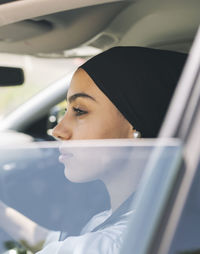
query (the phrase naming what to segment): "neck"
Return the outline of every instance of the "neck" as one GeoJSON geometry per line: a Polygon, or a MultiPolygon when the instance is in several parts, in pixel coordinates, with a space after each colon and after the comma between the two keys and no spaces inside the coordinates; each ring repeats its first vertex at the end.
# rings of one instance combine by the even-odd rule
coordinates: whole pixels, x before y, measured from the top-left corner
{"type": "Polygon", "coordinates": [[[126,169],[120,170],[116,173],[114,175],[107,176],[106,178],[102,179],[106,186],[109,194],[110,195],[111,207],[113,213],[136,189],[141,173],[137,171],[138,172],[134,171],[131,167],[131,169],[126,169]]]}

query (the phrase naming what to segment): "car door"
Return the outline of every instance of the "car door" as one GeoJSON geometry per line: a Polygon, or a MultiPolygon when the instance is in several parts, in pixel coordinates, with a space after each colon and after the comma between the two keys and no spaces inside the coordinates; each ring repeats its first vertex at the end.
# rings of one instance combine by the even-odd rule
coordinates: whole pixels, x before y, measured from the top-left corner
{"type": "Polygon", "coordinates": [[[163,125],[157,143],[161,142],[163,138],[180,141],[179,152],[172,154],[167,164],[162,163],[163,159],[166,155],[166,150],[155,148],[154,155],[148,163],[146,172],[141,182],[135,202],[136,210],[129,224],[129,228],[124,241],[124,245],[120,253],[134,253],[141,254],[154,253],[163,254],[167,253],[171,254],[178,253],[200,253],[200,221],[199,198],[200,150],[200,134],[199,130],[200,122],[200,30],[199,30],[191,50],[186,64],[173,99],[163,125]]]}

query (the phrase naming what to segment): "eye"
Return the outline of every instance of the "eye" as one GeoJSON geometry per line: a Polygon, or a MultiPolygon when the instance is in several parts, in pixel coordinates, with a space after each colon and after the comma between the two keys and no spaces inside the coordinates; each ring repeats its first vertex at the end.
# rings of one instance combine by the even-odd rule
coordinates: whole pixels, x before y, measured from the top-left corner
{"type": "Polygon", "coordinates": [[[79,108],[73,107],[73,111],[74,111],[76,116],[80,116],[88,113],[87,111],[82,110],[79,108]]]}

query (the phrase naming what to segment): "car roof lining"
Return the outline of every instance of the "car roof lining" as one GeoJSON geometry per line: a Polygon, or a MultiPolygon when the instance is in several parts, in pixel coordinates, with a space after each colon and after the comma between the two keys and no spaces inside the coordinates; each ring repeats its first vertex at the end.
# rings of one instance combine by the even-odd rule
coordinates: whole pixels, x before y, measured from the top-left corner
{"type": "MultiPolygon", "coordinates": [[[[19,0],[17,1],[11,1],[4,3],[0,5],[0,26],[18,22],[24,20],[36,17],[43,16],[58,12],[69,10],[91,6],[99,5],[99,1],[97,0],[75,0],[77,1],[71,0],[57,0],[59,1],[51,0],[19,0]]],[[[118,2],[126,2],[126,0],[101,0],[101,4],[107,3],[118,2]]]]}
{"type": "Polygon", "coordinates": [[[93,38],[97,34],[104,30],[113,19],[121,10],[127,6],[127,2],[122,2],[118,1],[118,2],[91,6],[87,7],[64,11],[43,16],[35,17],[34,18],[0,27],[0,46],[1,52],[18,53],[24,54],[55,53],[62,52],[67,49],[71,49],[77,47],[93,38]]]}
{"type": "Polygon", "coordinates": [[[9,3],[17,1],[20,1],[18,0],[1,0],[0,2],[0,6],[1,5],[9,3]]]}
{"type": "MultiPolygon", "coordinates": [[[[136,21],[134,26],[130,27],[124,36],[121,42],[123,45],[127,45],[131,44],[138,45],[156,47],[162,47],[162,48],[166,45],[172,47],[173,44],[178,46],[180,44],[183,50],[183,45],[190,45],[198,28],[200,21],[200,17],[199,13],[200,7],[200,3],[195,0],[191,0],[190,2],[183,1],[183,5],[178,4],[178,1],[171,2],[158,6],[156,10],[150,11],[138,20],[136,21]],[[145,32],[141,33],[141,28],[145,28],[145,32]],[[134,39],[132,35],[133,35],[134,33],[134,39]]],[[[189,48],[185,48],[185,52],[189,50],[189,48]]],[[[136,12],[136,8],[134,8],[134,12],[136,12]]]]}
{"type": "MultiPolygon", "coordinates": [[[[72,1],[74,0],[64,1],[60,0],[53,10],[47,9],[48,15],[40,15],[39,9],[33,18],[29,14],[29,19],[25,20],[0,27],[0,46],[1,52],[5,52],[21,54],[28,54],[48,56],[55,52],[59,56],[63,56],[63,51],[85,45],[93,46],[104,50],[115,45],[128,45],[145,46],[157,48],[176,50],[184,52],[188,52],[199,24],[200,20],[199,12],[200,4],[200,0],[182,0],[180,6],[180,0],[171,0],[167,1],[157,0],[115,1],[104,1],[99,5],[97,0],[93,1],[88,0],[84,1],[72,1]],[[62,13],[57,9],[62,8],[62,13]],[[50,14],[51,10],[55,13],[50,14]]],[[[41,10],[45,6],[46,1],[53,2],[50,0],[40,0],[41,4],[41,10]]],[[[0,21],[0,26],[5,22],[9,24],[10,20],[4,20],[5,14],[0,21]]],[[[24,1],[20,0],[15,3],[15,5],[19,2],[27,2],[32,3],[36,0],[28,0],[24,1]]],[[[17,13],[15,19],[19,18],[17,13]]],[[[0,4],[0,14],[2,9],[0,4]]]]}

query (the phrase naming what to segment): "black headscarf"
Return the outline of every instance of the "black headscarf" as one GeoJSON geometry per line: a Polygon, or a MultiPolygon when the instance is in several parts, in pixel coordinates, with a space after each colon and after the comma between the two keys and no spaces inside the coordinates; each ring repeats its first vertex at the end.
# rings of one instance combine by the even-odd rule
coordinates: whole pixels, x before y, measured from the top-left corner
{"type": "Polygon", "coordinates": [[[187,55],[182,53],[139,47],[114,47],[90,59],[80,67],[85,70],[95,83],[112,102],[136,130],[140,131],[143,137],[156,137],[160,128],[172,95],[177,83],[187,55]]]}

